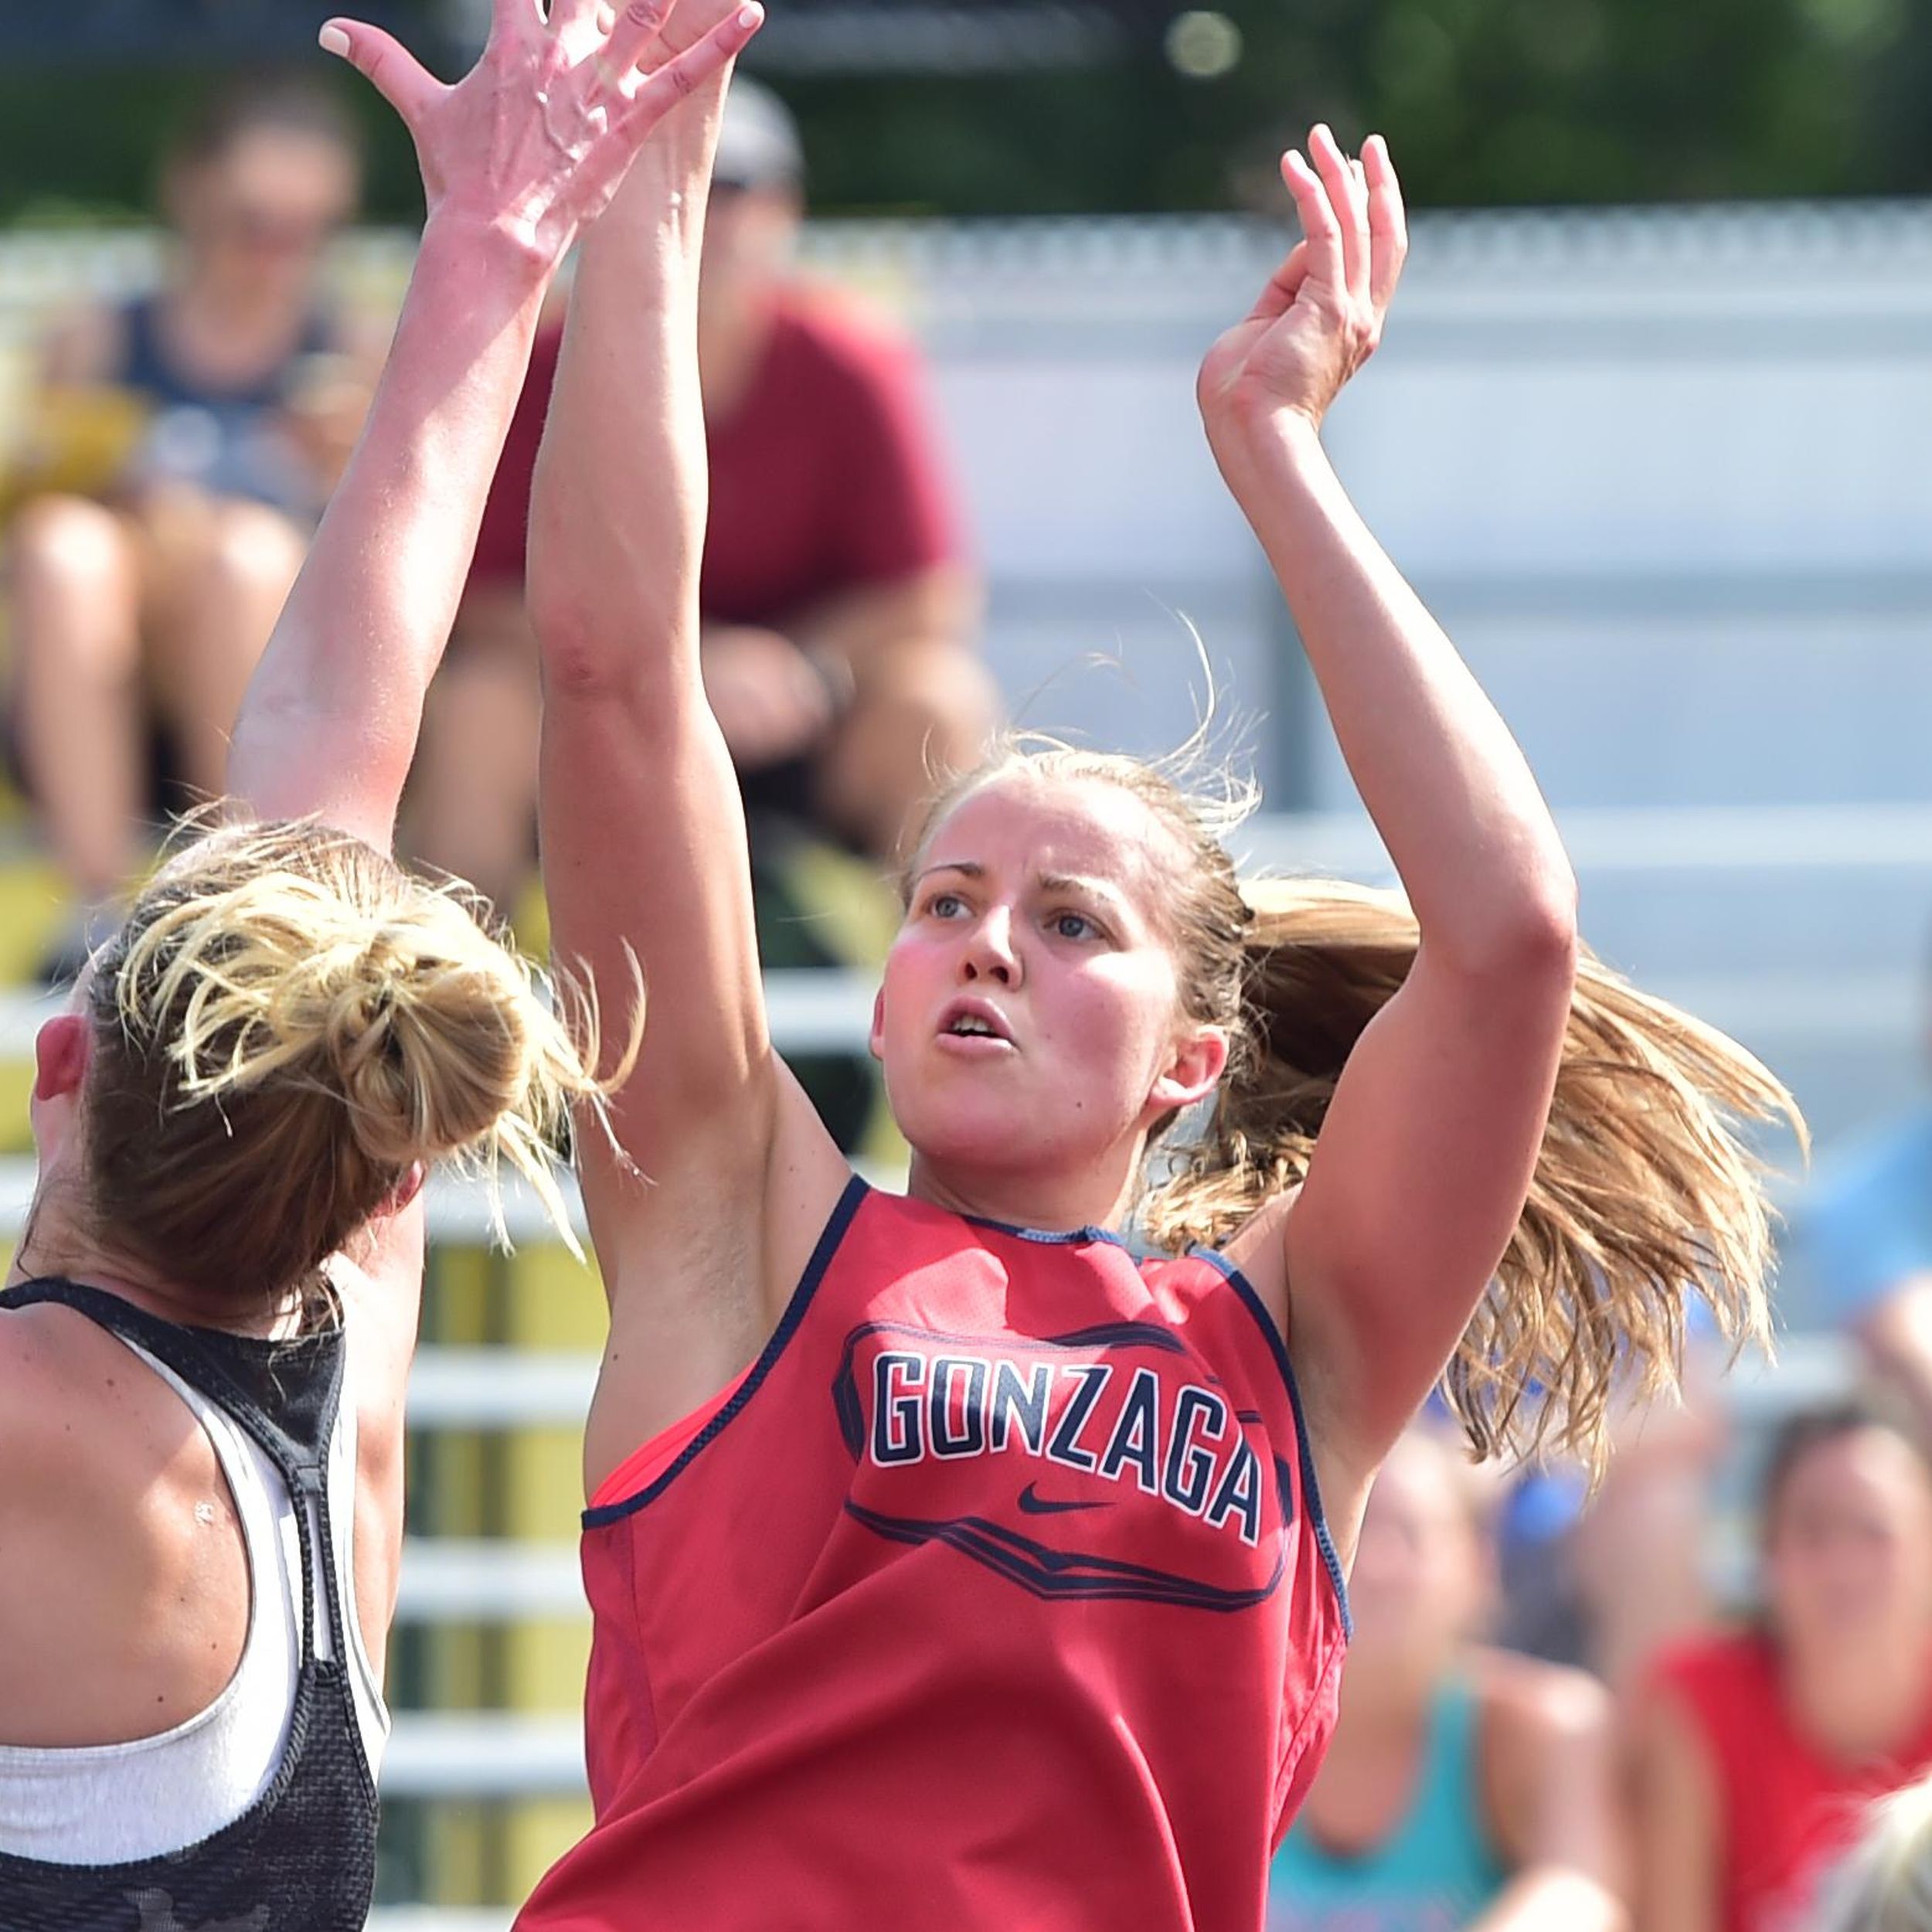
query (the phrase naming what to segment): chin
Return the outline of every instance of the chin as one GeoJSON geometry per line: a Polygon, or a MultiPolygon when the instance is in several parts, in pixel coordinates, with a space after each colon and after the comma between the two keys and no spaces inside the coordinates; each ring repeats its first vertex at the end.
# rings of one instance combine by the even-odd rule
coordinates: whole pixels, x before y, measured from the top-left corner
{"type": "Polygon", "coordinates": [[[895,1115],[905,1139],[922,1160],[947,1167],[985,1170],[1023,1167],[1038,1172],[1046,1152],[1033,1134],[1018,1135],[1010,1113],[949,1108],[930,1102],[913,1110],[911,1119],[895,1115]]]}

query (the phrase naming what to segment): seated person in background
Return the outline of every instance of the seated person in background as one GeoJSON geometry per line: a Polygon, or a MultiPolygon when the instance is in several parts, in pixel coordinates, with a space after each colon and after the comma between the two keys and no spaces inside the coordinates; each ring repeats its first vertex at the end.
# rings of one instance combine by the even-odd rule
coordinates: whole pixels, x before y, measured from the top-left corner
{"type": "Polygon", "coordinates": [[[1849,1328],[1859,1344],[1868,1367],[1909,1406],[1922,1440],[1932,1446],[1932,1096],[1822,1164],[1794,1216],[1795,1233],[1828,1318],[1849,1328]]]}
{"type": "Polygon", "coordinates": [[[1349,1587],[1355,1621],[1334,1740],[1305,1804],[1274,1859],[1270,1879],[1269,1932],[1609,1932],[1626,1923],[1614,1888],[1619,1866],[1608,1697],[1583,1672],[1479,1647],[1472,1639],[1489,1607],[1492,1563],[1483,1507],[1495,1483],[1434,1431],[1418,1427],[1401,1440],[1376,1478],[1349,1587]]]}
{"type": "Polygon", "coordinates": [[[1645,1932],[1810,1932],[1824,1872],[1856,1835],[1860,1805],[1932,1769],[1932,1470],[1909,1437],[1870,1411],[1851,1405],[1798,1415],[1781,1432],[1768,1464],[1760,1508],[1765,1616],[1758,1627],[1680,1646],[1659,1659],[1634,1716],[1633,1775],[1640,1924],[1645,1932]]]}
{"type": "Polygon", "coordinates": [[[245,688],[291,584],[326,492],[352,443],[366,395],[345,334],[322,307],[317,276],[325,243],[355,209],[360,166],[351,122],[326,91],[286,80],[212,97],[165,157],[161,188],[169,248],[161,285],[151,295],[73,315],[57,327],[45,350],[43,391],[12,493],[27,495],[8,542],[12,750],[79,910],[49,974],[77,967],[142,852],[141,821],[155,806],[220,792],[228,739],[245,688]]]}
{"type": "MultiPolygon", "coordinates": [[[[774,96],[740,77],[729,94],[702,257],[699,351],[709,452],[710,508],[700,591],[706,690],[745,791],[767,963],[777,967],[838,964],[809,921],[811,893],[793,861],[807,838],[885,861],[944,777],[974,764],[995,719],[996,697],[971,641],[980,601],[913,352],[835,292],[801,282],[791,265],[803,210],[801,150],[791,119],[774,96]]],[[[528,866],[536,789],[536,658],[522,607],[524,549],[532,472],[561,343],[560,326],[541,337],[479,539],[478,557],[449,659],[434,693],[413,791],[410,838],[417,852],[509,904],[528,866]]],[[[821,1065],[808,1083],[843,1145],[871,1105],[872,1077],[862,1058],[848,1070],[821,1065]]]]}
{"type": "Polygon", "coordinates": [[[1592,1491],[1586,1472],[1571,1464],[1538,1464],[1518,1472],[1498,1532],[1504,1597],[1496,1639],[1510,1648],[1587,1667],[1617,1697],[1639,1679],[1658,1649],[1706,1628],[1713,1610],[1709,1573],[1709,1514],[1714,1475],[1728,1444],[1721,1387],[1724,1351],[1701,1301],[1689,1305],[1680,1393],[1675,1401],[1620,1403],[1611,1420],[1611,1451],[1602,1479],[1592,1491]]]}

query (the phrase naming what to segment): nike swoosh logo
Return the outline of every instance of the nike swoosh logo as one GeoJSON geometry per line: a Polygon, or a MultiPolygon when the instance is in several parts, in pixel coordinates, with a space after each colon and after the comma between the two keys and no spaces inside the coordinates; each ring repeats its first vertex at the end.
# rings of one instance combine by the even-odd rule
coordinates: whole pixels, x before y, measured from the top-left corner
{"type": "Polygon", "coordinates": [[[1018,1498],[1019,1507],[1023,1512],[1037,1515],[1049,1515],[1090,1510],[1109,1506],[1105,1500],[1082,1501],[1052,1501],[1042,1498],[1037,1495],[1036,1485],[1029,1481],[1018,1498]]]}

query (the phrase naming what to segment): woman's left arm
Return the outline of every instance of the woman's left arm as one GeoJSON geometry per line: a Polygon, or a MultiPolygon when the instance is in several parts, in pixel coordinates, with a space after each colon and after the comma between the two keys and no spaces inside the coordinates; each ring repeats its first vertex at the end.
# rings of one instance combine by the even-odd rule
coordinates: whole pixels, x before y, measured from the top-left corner
{"type": "Polygon", "coordinates": [[[1405,984],[1366,1029],[1342,1072],[1300,1192],[1284,1216],[1261,1216],[1269,1252],[1234,1257],[1280,1291],[1276,1312],[1287,1321],[1333,1529],[1349,1548],[1372,1471],[1441,1372],[1494,1272],[1520,1216],[1548,1115],[1577,957],[1574,881],[1550,816],[1521,752],[1454,648],[1361,522],[1322,451],[1318,429],[1329,403],[1376,345],[1406,247],[1403,210],[1393,170],[1379,137],[1353,165],[1324,128],[1283,166],[1305,234],[1252,315],[1215,345],[1201,372],[1200,403],[1216,458],[1281,582],[1350,772],[1396,866],[1420,927],[1420,946],[1405,984]]]}
{"type": "Polygon", "coordinates": [[[473,71],[453,87],[435,81],[386,32],[352,21],[330,22],[323,38],[376,85],[410,129],[429,203],[423,240],[389,354],[362,431],[245,698],[230,750],[228,787],[236,801],[263,818],[318,816],[386,850],[420,726],[423,698],[447,638],[470,562],[485,500],[519,395],[545,291],[578,230],[606,205],[652,127],[736,53],[758,24],[756,12],[729,18],[683,53],[645,73],[637,70],[673,0],[632,0],[607,30],[597,0],[553,0],[546,20],[532,0],[496,0],[490,40],[473,71]]]}

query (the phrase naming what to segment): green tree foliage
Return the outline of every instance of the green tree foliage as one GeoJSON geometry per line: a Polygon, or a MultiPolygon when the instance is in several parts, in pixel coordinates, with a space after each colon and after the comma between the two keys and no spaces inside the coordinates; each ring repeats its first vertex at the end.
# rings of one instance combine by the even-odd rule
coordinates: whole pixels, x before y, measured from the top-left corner
{"type": "MultiPolygon", "coordinates": [[[[1083,69],[965,75],[828,76],[764,70],[800,112],[812,162],[814,202],[826,213],[1068,213],[1216,209],[1269,197],[1273,152],[1321,116],[1350,140],[1378,127],[1389,135],[1415,202],[1425,205],[1535,204],[1920,192],[1932,185],[1932,9],[1903,0],[1219,0],[1241,36],[1241,59],[1217,78],[1189,79],[1175,70],[1137,0],[1117,56],[1083,69]]],[[[37,71],[0,67],[0,222],[78,204],[131,212],[144,204],[155,143],[194,77],[153,70],[37,71]]],[[[417,203],[413,168],[386,118],[372,110],[372,213],[406,219],[417,203]]]]}
{"type": "Polygon", "coordinates": [[[1932,71],[1932,9],[1899,0],[1221,0],[1243,38],[1243,58],[1220,78],[1184,79],[1151,44],[1120,63],[1080,73],[878,83],[816,80],[786,88],[805,120],[821,200],[842,206],[908,203],[957,212],[1195,209],[1250,198],[1276,151],[1322,117],[1350,139],[1379,128],[1389,135],[1416,200],[1431,205],[1538,204],[1919,192],[1932,183],[1932,118],[1923,106],[1932,71]]]}

